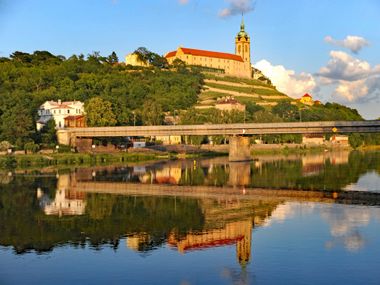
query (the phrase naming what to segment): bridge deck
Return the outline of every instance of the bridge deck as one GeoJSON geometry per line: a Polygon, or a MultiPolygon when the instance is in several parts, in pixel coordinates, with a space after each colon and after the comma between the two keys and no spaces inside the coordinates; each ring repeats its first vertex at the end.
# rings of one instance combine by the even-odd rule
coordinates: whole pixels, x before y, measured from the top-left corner
{"type": "Polygon", "coordinates": [[[190,125],[153,126],[135,126],[103,127],[71,128],[62,130],[68,132],[73,136],[78,137],[107,137],[130,136],[144,136],[177,135],[228,135],[261,134],[292,134],[329,133],[336,132],[340,133],[361,132],[380,132],[380,121],[328,121],[324,122],[298,122],[276,123],[218,124],[190,125]]]}

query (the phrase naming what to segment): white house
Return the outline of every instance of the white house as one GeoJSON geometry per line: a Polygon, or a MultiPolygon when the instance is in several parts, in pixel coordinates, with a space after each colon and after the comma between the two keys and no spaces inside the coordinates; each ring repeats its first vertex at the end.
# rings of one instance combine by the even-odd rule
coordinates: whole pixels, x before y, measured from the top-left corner
{"type": "Polygon", "coordinates": [[[38,111],[38,114],[40,117],[37,122],[37,130],[40,131],[49,120],[54,119],[55,123],[57,129],[65,127],[65,118],[69,116],[80,116],[84,114],[84,104],[79,101],[73,101],[63,102],[59,99],[58,102],[54,101],[47,101],[41,105],[38,111]]]}

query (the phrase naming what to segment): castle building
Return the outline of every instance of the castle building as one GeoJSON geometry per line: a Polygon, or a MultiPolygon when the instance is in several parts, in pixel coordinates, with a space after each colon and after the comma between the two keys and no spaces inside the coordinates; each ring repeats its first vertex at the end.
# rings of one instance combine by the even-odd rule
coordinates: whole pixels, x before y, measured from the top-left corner
{"type": "Polygon", "coordinates": [[[225,73],[224,74],[237,77],[252,78],[251,56],[250,47],[250,38],[245,31],[245,27],[243,19],[242,19],[240,31],[235,38],[235,54],[203,50],[181,47],[174,51],[168,52],[165,57],[170,65],[177,59],[179,59],[189,65],[201,66],[212,69],[218,69],[225,73]]]}
{"type": "Polygon", "coordinates": [[[138,66],[145,67],[149,67],[150,65],[149,63],[140,59],[137,53],[131,53],[127,55],[125,59],[125,64],[127,65],[138,66]]]}

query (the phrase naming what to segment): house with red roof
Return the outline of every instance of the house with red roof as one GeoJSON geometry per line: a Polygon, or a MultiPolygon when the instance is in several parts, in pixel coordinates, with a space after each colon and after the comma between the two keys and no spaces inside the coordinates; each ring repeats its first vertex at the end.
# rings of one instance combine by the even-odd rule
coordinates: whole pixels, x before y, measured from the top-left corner
{"type": "Polygon", "coordinates": [[[309,105],[311,106],[315,104],[314,103],[312,96],[309,94],[307,93],[303,95],[299,100],[302,104],[309,105]]]}
{"type": "Polygon", "coordinates": [[[60,100],[56,101],[47,101],[40,106],[38,111],[39,119],[37,120],[36,127],[39,132],[46,124],[49,120],[54,119],[57,130],[58,129],[75,125],[76,126],[84,126],[85,119],[84,118],[84,104],[79,101],[69,101],[63,102],[60,100]]]}

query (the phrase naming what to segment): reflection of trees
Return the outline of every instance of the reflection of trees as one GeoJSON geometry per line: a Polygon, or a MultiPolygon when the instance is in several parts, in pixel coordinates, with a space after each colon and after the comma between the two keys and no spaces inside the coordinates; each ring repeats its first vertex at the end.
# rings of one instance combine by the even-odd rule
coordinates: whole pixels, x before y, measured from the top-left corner
{"type": "Polygon", "coordinates": [[[130,197],[92,194],[88,196],[86,214],[82,216],[67,216],[60,218],[53,216],[46,216],[40,208],[36,195],[34,191],[36,182],[26,183],[10,184],[0,189],[0,244],[7,246],[13,246],[16,252],[21,253],[32,249],[41,252],[51,250],[55,245],[68,242],[75,246],[85,245],[88,239],[92,247],[97,248],[106,243],[117,247],[120,238],[128,233],[140,232],[142,231],[147,233],[161,244],[165,242],[166,234],[174,228],[181,232],[193,229],[197,230],[203,227],[203,216],[196,200],[191,199],[151,197],[130,197]]]}
{"type": "Polygon", "coordinates": [[[347,164],[341,164],[335,165],[330,162],[330,160],[326,160],[321,171],[317,174],[313,176],[302,177],[302,164],[300,160],[293,161],[285,160],[281,160],[269,163],[265,163],[258,169],[253,169],[251,187],[276,188],[323,190],[339,190],[349,184],[357,182],[361,175],[371,170],[377,170],[379,167],[380,153],[369,153],[351,152],[347,164]]]}

